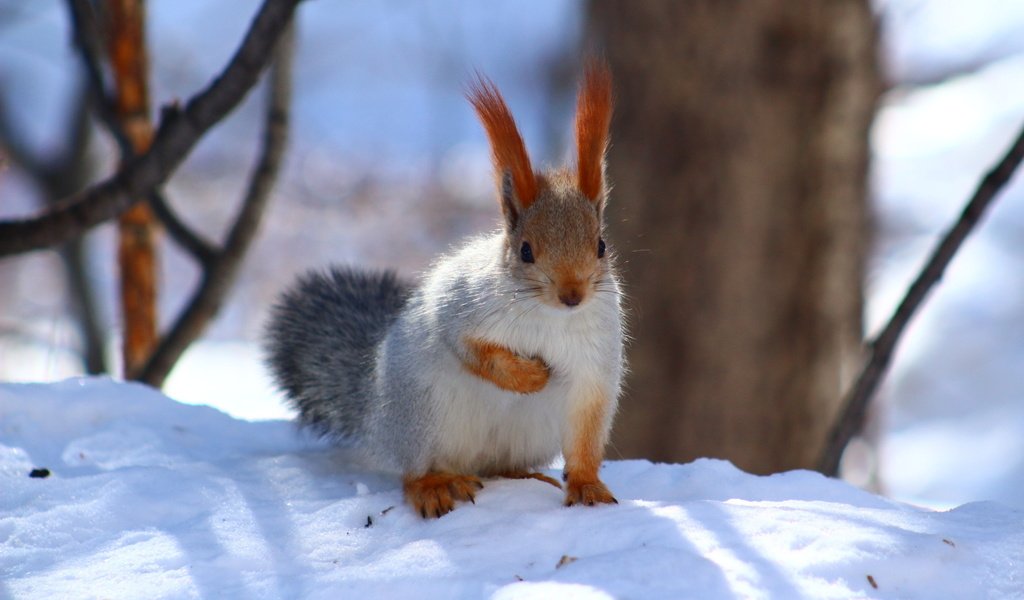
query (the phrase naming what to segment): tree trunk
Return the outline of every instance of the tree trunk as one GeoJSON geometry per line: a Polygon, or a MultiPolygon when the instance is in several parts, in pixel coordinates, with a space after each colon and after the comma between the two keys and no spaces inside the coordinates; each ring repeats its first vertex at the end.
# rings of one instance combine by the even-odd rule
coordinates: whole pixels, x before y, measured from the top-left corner
{"type": "Polygon", "coordinates": [[[745,470],[761,473],[814,466],[852,370],[861,339],[862,279],[865,240],[868,131],[880,85],[875,62],[875,30],[868,0],[800,0],[744,2],[737,0],[650,1],[600,0],[589,5],[590,26],[613,68],[617,98],[609,160],[609,179],[614,186],[608,216],[622,264],[632,316],[631,371],[613,439],[613,452],[659,460],[684,461],[704,456],[728,458],[745,470]]]}
{"type": "MultiPolygon", "coordinates": [[[[150,356],[157,341],[156,288],[156,220],[148,204],[140,201],[119,217],[119,259],[122,303],[124,375],[130,379],[150,356]]],[[[115,106],[118,117],[137,154],[145,152],[151,144],[153,131],[149,114],[148,75],[148,61],[145,37],[144,0],[108,0],[110,19],[110,59],[116,83],[115,106]]]]}

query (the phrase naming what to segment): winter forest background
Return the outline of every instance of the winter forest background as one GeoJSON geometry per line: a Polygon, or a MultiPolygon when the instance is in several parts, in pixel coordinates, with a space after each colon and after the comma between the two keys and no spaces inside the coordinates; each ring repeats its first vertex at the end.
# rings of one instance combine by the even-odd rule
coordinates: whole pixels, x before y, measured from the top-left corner
{"type": "MultiPolygon", "coordinates": [[[[585,6],[578,1],[510,2],[322,2],[304,2],[298,14],[291,146],[264,223],[221,314],[177,366],[164,389],[171,397],[190,403],[213,405],[235,416],[260,420],[288,416],[260,363],[257,345],[267,308],[294,273],[333,261],[418,271],[457,239],[492,227],[496,217],[486,140],[462,96],[464,82],[478,68],[501,85],[537,163],[559,163],[566,154],[580,48],[586,36],[585,6]]],[[[1024,184],[1018,176],[1004,192],[908,331],[873,412],[871,429],[845,476],[896,498],[938,508],[986,498],[1024,508],[1024,341],[1024,184]]],[[[880,30],[884,89],[871,132],[870,198],[873,235],[866,276],[865,328],[871,334],[887,317],[939,234],[950,224],[982,174],[1002,154],[1024,119],[1024,4],[1009,0],[880,0],[873,4],[880,30]]],[[[57,153],[67,141],[69,109],[81,88],[64,3],[53,0],[26,2],[0,1],[0,106],[21,137],[41,155],[57,153]]],[[[82,373],[81,340],[70,314],[67,289],[55,252],[37,252],[0,261],[0,381],[51,381],[82,373]]],[[[154,104],[191,96],[228,60],[259,2],[238,0],[227,3],[153,1],[147,4],[154,104]]],[[[254,154],[262,99],[256,93],[202,142],[168,186],[168,194],[194,227],[214,237],[232,217],[254,154]]],[[[97,292],[112,372],[119,357],[113,227],[105,224],[88,235],[89,277],[97,292]]],[[[160,247],[160,315],[167,320],[185,300],[199,273],[175,245],[166,242],[160,247]]],[[[16,167],[0,172],[0,218],[29,214],[38,208],[38,189],[16,167]]],[[[98,133],[88,151],[97,176],[112,171],[115,149],[98,133]]]]}

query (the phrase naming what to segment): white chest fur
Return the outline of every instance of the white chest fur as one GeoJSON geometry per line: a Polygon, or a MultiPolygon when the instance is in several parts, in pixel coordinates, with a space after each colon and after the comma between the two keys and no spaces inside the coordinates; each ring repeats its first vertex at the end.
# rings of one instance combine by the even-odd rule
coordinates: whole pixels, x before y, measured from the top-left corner
{"type": "Polygon", "coordinates": [[[573,311],[526,303],[499,311],[487,311],[487,316],[463,333],[499,344],[525,356],[538,356],[552,368],[552,375],[544,389],[534,394],[518,394],[501,390],[492,383],[472,374],[462,366],[454,352],[444,359],[451,363],[438,371],[432,382],[439,436],[435,442],[434,469],[489,474],[536,468],[549,463],[561,452],[566,422],[581,396],[580,391],[600,387],[614,403],[621,377],[622,343],[617,297],[597,298],[573,311]]]}

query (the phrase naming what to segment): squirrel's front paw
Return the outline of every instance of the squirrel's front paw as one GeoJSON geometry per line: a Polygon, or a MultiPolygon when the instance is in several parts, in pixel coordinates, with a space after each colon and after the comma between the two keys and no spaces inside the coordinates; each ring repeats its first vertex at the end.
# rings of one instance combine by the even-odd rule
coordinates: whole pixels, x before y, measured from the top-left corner
{"type": "Polygon", "coordinates": [[[417,477],[406,477],[403,482],[403,490],[406,501],[424,518],[434,517],[438,518],[454,509],[456,501],[466,501],[475,502],[475,492],[482,489],[483,485],[479,478],[473,476],[439,472],[433,472],[417,477]]]}
{"type": "Polygon", "coordinates": [[[469,353],[465,366],[471,372],[504,390],[524,394],[534,393],[544,389],[550,376],[550,369],[544,361],[538,358],[524,357],[503,346],[474,338],[468,338],[466,342],[469,353]]]}
{"type": "Polygon", "coordinates": [[[565,506],[571,506],[579,504],[590,506],[598,504],[618,503],[606,486],[600,480],[590,481],[575,481],[571,479],[566,484],[567,495],[566,495],[565,506]]]}
{"type": "Polygon", "coordinates": [[[538,392],[545,387],[550,376],[550,369],[542,360],[535,358],[528,358],[514,355],[507,368],[509,386],[505,389],[525,394],[538,392]]]}

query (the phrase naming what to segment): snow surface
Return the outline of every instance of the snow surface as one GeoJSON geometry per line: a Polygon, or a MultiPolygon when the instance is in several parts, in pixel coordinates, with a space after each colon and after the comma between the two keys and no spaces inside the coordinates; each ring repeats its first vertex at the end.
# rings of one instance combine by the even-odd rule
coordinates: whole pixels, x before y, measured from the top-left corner
{"type": "MultiPolygon", "coordinates": [[[[487,141],[460,93],[472,69],[481,68],[502,85],[537,159],[557,160],[560,146],[548,130],[554,122],[568,136],[573,87],[559,98],[549,76],[552,62],[576,48],[584,29],[577,0],[473,2],[390,0],[386,2],[305,2],[300,11],[293,140],[277,196],[235,290],[203,339],[188,351],[167,382],[168,394],[185,402],[210,404],[242,418],[281,418],[289,413],[272,395],[255,343],[273,295],[303,267],[341,261],[414,270],[455,239],[493,225],[487,141]],[[430,176],[460,203],[426,228],[421,213],[409,209],[430,176]],[[399,182],[376,196],[360,196],[365,175],[380,171],[399,182]],[[453,217],[479,211],[478,229],[452,227],[453,217]]],[[[906,334],[876,405],[873,440],[877,469],[861,479],[894,497],[941,508],[989,498],[1024,510],[1024,277],[1024,177],[1017,176],[969,240],[906,334]]],[[[1021,0],[874,0],[885,44],[883,55],[891,84],[874,127],[872,177],[879,234],[869,276],[867,321],[871,333],[888,317],[943,229],[951,223],[975,184],[1004,149],[1024,118],[1024,5],[1021,0]]],[[[61,143],[63,105],[74,92],[74,49],[68,41],[64,2],[1,0],[0,67],[2,91],[33,146],[54,151],[61,143]]],[[[0,379],[23,381],[56,380],[81,372],[77,336],[68,318],[55,255],[35,253],[0,265],[0,354],[0,379]]],[[[151,2],[154,102],[189,97],[223,65],[258,5],[258,0],[151,2]]],[[[241,180],[230,174],[248,171],[259,114],[258,92],[187,160],[168,190],[195,225],[211,237],[233,212],[241,180]]],[[[185,300],[196,272],[168,243],[162,270],[161,315],[169,319],[185,300]]],[[[94,234],[93,273],[108,323],[115,323],[114,239],[108,226],[94,234]]],[[[0,179],[0,212],[18,214],[34,209],[30,187],[11,168],[0,179]]],[[[110,172],[109,153],[100,153],[101,172],[110,172]]],[[[111,332],[111,357],[117,357],[117,330],[111,332]]]]}
{"type": "Polygon", "coordinates": [[[617,506],[563,508],[561,493],[541,481],[489,481],[474,505],[464,505],[439,520],[423,521],[402,503],[397,476],[365,469],[343,452],[300,436],[287,421],[241,421],[211,408],[181,404],[144,386],[101,379],[71,379],[57,384],[0,384],[0,598],[424,598],[955,598],[1024,598],[1024,512],[986,501],[939,513],[888,500],[810,472],[798,471],[767,477],[749,476],[723,461],[701,460],[684,466],[624,460],[605,463],[603,477],[621,501],[617,506]],[[29,478],[31,468],[50,468],[48,478],[29,478]]]}

